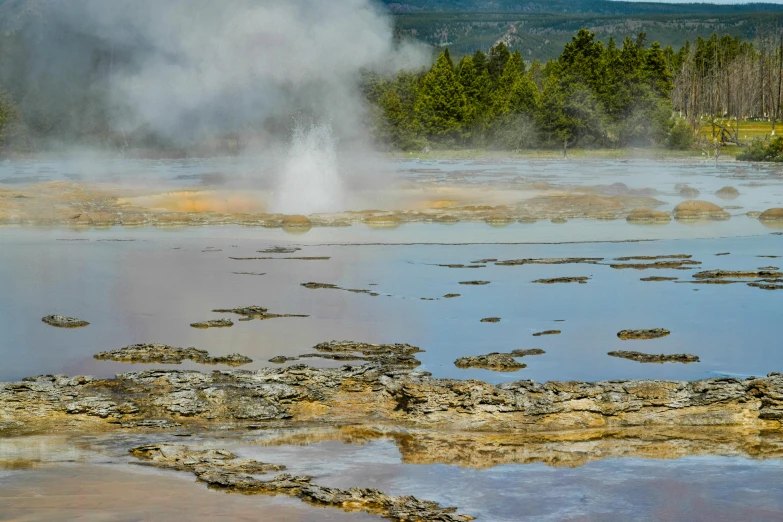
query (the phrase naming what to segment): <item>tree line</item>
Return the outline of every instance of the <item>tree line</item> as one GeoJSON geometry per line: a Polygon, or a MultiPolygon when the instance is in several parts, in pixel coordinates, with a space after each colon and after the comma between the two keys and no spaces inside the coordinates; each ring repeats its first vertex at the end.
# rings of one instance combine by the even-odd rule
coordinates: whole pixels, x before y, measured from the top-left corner
{"type": "Polygon", "coordinates": [[[502,41],[485,53],[481,49],[454,62],[446,48],[428,71],[403,71],[392,78],[366,72],[362,87],[372,107],[373,130],[378,138],[399,149],[413,150],[428,146],[494,148],[503,149],[591,147],[662,146],[687,149],[693,141],[693,129],[674,113],[672,103],[675,75],[672,48],[662,48],[656,41],[648,45],[644,32],[633,39],[627,36],[620,46],[611,38],[607,44],[596,40],[594,33],[581,29],[556,60],[526,64],[518,51],[511,52],[502,41]]]}
{"type": "MultiPolygon", "coordinates": [[[[678,50],[648,42],[645,34],[605,43],[597,40],[595,34],[583,28],[575,34],[556,60],[526,62],[518,51],[512,51],[503,42],[455,60],[445,48],[427,69],[402,71],[390,76],[363,70],[359,87],[369,104],[368,131],[380,143],[397,150],[420,150],[424,148],[486,148],[510,150],[538,148],[568,149],[572,147],[605,148],[654,146],[681,149],[691,148],[696,140],[741,143],[738,122],[751,119],[777,120],[783,117],[783,31],[771,28],[761,31],[754,42],[716,34],[687,43],[678,50]],[[701,132],[705,124],[713,129],[711,134],[701,132]]],[[[55,141],[87,143],[113,148],[167,148],[173,145],[143,128],[130,133],[118,132],[111,119],[119,116],[109,109],[108,84],[112,69],[133,64],[131,53],[102,48],[99,42],[84,42],[85,54],[75,71],[40,69],[34,76],[29,69],[30,45],[19,35],[0,35],[0,106],[0,149],[38,150],[55,141]]],[[[236,143],[242,142],[241,129],[236,130],[236,143]]]]}

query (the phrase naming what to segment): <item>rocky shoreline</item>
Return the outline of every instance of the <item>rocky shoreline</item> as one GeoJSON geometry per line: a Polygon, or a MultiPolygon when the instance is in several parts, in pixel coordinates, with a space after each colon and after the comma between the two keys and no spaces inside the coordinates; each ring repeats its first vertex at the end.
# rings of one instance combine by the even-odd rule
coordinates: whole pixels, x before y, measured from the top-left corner
{"type": "Polygon", "coordinates": [[[494,385],[475,380],[439,379],[405,364],[398,359],[371,353],[361,365],[345,365],[339,368],[313,368],[302,364],[254,371],[222,370],[207,372],[156,369],[120,374],[111,380],[87,377],[37,376],[18,382],[0,384],[0,434],[19,434],[57,431],[114,430],[124,424],[149,420],[174,422],[194,428],[218,424],[240,428],[261,422],[308,423],[376,423],[415,427],[526,432],[648,426],[732,426],[779,429],[783,420],[783,375],[774,372],[763,378],[715,378],[689,382],[649,380],[538,383],[526,380],[494,385]]]}
{"type": "MultiPolygon", "coordinates": [[[[270,464],[240,457],[228,449],[217,448],[218,441],[253,437],[267,445],[299,444],[341,439],[355,441],[390,437],[398,447],[404,463],[441,463],[482,468],[507,463],[540,463],[575,466],[610,456],[669,457],[706,454],[742,454],[754,458],[780,458],[783,452],[783,374],[773,373],[761,378],[717,378],[694,381],[633,380],[590,382],[538,382],[523,380],[496,385],[480,381],[436,378],[418,368],[418,347],[405,344],[373,344],[334,340],[314,346],[315,353],[302,356],[357,361],[337,368],[314,368],[304,364],[250,371],[235,369],[209,371],[154,369],[119,374],[113,378],[38,376],[0,385],[0,437],[48,434],[94,435],[100,433],[125,441],[119,434],[147,434],[148,444],[126,446],[138,463],[192,474],[211,489],[244,494],[285,495],[315,505],[371,514],[396,521],[466,522],[474,518],[429,500],[366,488],[342,489],[318,485],[312,476],[286,473],[284,463],[270,464]],[[188,446],[171,441],[184,436],[192,437],[188,446]]],[[[513,358],[545,353],[539,348],[467,358],[470,365],[502,371],[507,364],[525,367],[513,358]]],[[[144,344],[144,355],[180,355],[185,359],[213,359],[206,351],[144,344]]],[[[259,307],[241,311],[259,313],[259,307]]]]}

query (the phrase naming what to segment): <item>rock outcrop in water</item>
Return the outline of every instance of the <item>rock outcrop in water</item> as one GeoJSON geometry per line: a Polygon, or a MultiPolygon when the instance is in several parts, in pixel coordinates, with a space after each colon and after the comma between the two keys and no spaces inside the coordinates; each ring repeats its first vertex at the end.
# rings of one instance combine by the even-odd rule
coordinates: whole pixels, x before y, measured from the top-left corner
{"type": "Polygon", "coordinates": [[[537,332],[531,335],[538,337],[538,336],[553,335],[557,335],[561,334],[561,330],[544,330],[546,331],[537,332]]]}
{"type": "Polygon", "coordinates": [[[700,191],[696,188],[685,185],[679,188],[679,192],[680,196],[687,198],[694,198],[700,196],[700,191]]]}
{"type": "Polygon", "coordinates": [[[422,363],[412,355],[425,351],[418,347],[407,344],[375,344],[347,341],[330,341],[317,344],[314,348],[318,353],[314,354],[307,354],[300,356],[304,358],[315,357],[337,360],[374,362],[389,367],[396,367],[400,366],[414,368],[422,363]]]}
{"type": "Polygon", "coordinates": [[[652,261],[664,259],[691,259],[693,255],[685,254],[673,254],[671,255],[644,255],[634,256],[618,257],[613,260],[617,261],[652,261]]]}
{"type": "Polygon", "coordinates": [[[716,191],[715,195],[723,199],[736,199],[740,194],[738,190],[734,187],[730,186],[725,186],[720,189],[716,191]]]}
{"type": "Polygon", "coordinates": [[[52,326],[62,328],[81,328],[89,325],[90,323],[81,319],[68,317],[60,315],[50,315],[42,318],[43,322],[52,326]]]}
{"type": "Polygon", "coordinates": [[[693,266],[700,265],[702,262],[688,259],[674,259],[672,260],[662,260],[645,263],[610,263],[609,266],[614,269],[632,269],[636,270],[659,269],[667,269],[688,270],[693,266]]]}
{"type": "Polygon", "coordinates": [[[671,216],[666,212],[653,210],[644,207],[635,209],[626,217],[626,221],[630,223],[645,224],[665,224],[671,222],[671,216]]]}
{"type": "Polygon", "coordinates": [[[353,293],[367,294],[373,296],[378,296],[379,294],[370,290],[364,289],[357,289],[345,288],[338,286],[334,284],[311,282],[301,283],[301,286],[308,289],[328,289],[341,290],[353,293]]]}
{"type": "Polygon", "coordinates": [[[657,328],[653,329],[631,330],[623,330],[617,333],[617,337],[623,340],[637,340],[654,339],[664,337],[670,335],[670,331],[662,328],[657,328]]]}
{"type": "Polygon", "coordinates": [[[269,362],[276,364],[283,364],[287,362],[292,361],[299,360],[299,358],[294,356],[287,356],[279,355],[273,357],[269,359],[269,362]]]}
{"type": "Polygon", "coordinates": [[[278,364],[305,358],[320,358],[341,361],[361,361],[377,363],[389,367],[400,367],[415,368],[422,363],[412,355],[424,351],[418,347],[407,344],[374,344],[346,341],[331,341],[317,344],[314,348],[318,353],[312,353],[295,356],[276,356],[268,361],[278,364]]]}
{"type": "Polygon", "coordinates": [[[585,284],[591,278],[584,276],[572,276],[568,277],[562,277],[543,279],[534,280],[533,283],[546,284],[572,283],[585,284]]]}
{"type": "Polygon", "coordinates": [[[293,247],[273,246],[275,247],[270,247],[263,250],[256,251],[259,253],[276,254],[289,254],[294,253],[302,249],[298,247],[293,247]]]}
{"type": "Polygon", "coordinates": [[[191,347],[185,348],[175,347],[158,343],[132,345],[116,350],[97,353],[94,358],[100,360],[110,360],[118,362],[140,363],[147,364],[157,363],[168,364],[180,364],[186,360],[202,364],[223,364],[233,366],[238,366],[251,363],[252,359],[240,354],[231,354],[224,356],[212,356],[206,351],[191,347]]]}
{"type": "Polygon", "coordinates": [[[239,321],[247,321],[256,319],[260,320],[264,320],[276,318],[284,318],[293,317],[304,318],[309,317],[308,315],[292,314],[273,314],[268,312],[268,309],[263,307],[253,305],[255,306],[246,306],[229,309],[215,309],[211,312],[220,313],[230,313],[243,316],[239,321]]]}
{"type": "Polygon", "coordinates": [[[691,354],[649,354],[632,351],[612,351],[607,353],[609,356],[623,358],[643,363],[657,363],[676,362],[688,364],[690,363],[699,362],[699,357],[691,354]]]}
{"type": "Polygon", "coordinates": [[[783,273],[771,267],[761,269],[745,271],[719,270],[714,270],[699,272],[693,275],[694,280],[690,281],[678,281],[678,282],[698,284],[722,285],[744,283],[748,286],[766,290],[778,290],[783,289],[783,273]],[[756,279],[748,283],[747,279],[756,279]]]}
{"type": "Polygon", "coordinates": [[[543,349],[534,348],[532,349],[518,349],[511,351],[511,355],[515,357],[522,357],[530,355],[541,355],[546,353],[543,349]]]}
{"type": "MultiPolygon", "coordinates": [[[[783,228],[783,208],[774,208],[765,211],[759,214],[758,218],[761,224],[768,228],[777,229],[783,228]]],[[[748,213],[748,214],[750,218],[750,213],[748,213]]]]}
{"type": "Polygon", "coordinates": [[[710,270],[693,274],[693,279],[745,279],[749,278],[774,279],[783,278],[783,272],[762,270],[739,271],[725,270],[710,270]]]}
{"type": "Polygon", "coordinates": [[[783,208],[777,207],[775,208],[771,208],[761,213],[760,219],[768,219],[773,220],[771,219],[783,220],[783,208]]]}
{"type": "Polygon", "coordinates": [[[490,261],[495,261],[495,265],[500,266],[515,266],[532,264],[537,265],[541,264],[546,265],[575,264],[596,264],[605,258],[530,258],[528,259],[519,259],[499,261],[493,260],[487,260],[490,261]]]}
{"type": "Polygon", "coordinates": [[[210,488],[245,494],[287,495],[312,504],[375,514],[390,520],[404,522],[467,522],[475,518],[455,513],[457,508],[443,508],[435,502],[420,500],[412,496],[392,496],[375,489],[361,488],[344,489],[324,487],[312,483],[313,476],[295,476],[287,473],[279,474],[267,480],[260,479],[254,476],[283,471],[285,466],[259,462],[251,459],[239,459],[237,455],[223,449],[194,449],[178,444],[150,444],[131,449],[130,453],[144,464],[166,469],[188,472],[196,476],[198,481],[207,484],[210,488]]]}
{"type": "Polygon", "coordinates": [[[427,426],[431,428],[536,431],[606,428],[697,426],[739,426],[756,429],[780,429],[783,418],[783,375],[774,372],[763,378],[715,378],[690,382],[650,380],[539,383],[523,380],[496,385],[474,380],[437,379],[420,370],[371,362],[322,370],[299,364],[283,368],[264,368],[256,371],[222,370],[207,374],[195,371],[153,370],[120,374],[116,378],[100,380],[87,377],[40,376],[13,383],[0,383],[0,433],[15,434],[46,431],[109,430],[121,423],[149,419],[176,421],[191,429],[219,425],[241,427],[263,421],[284,421],[288,423],[387,423],[396,425],[427,426]]]}
{"type": "Polygon", "coordinates": [[[383,214],[381,215],[376,215],[367,217],[363,220],[366,225],[372,228],[395,228],[401,225],[403,221],[398,215],[392,214],[383,214]]]}
{"type": "Polygon", "coordinates": [[[698,200],[688,200],[677,205],[674,210],[674,215],[677,220],[684,221],[715,220],[725,220],[730,218],[730,215],[719,206],[710,202],[698,200]]]}
{"type": "Polygon", "coordinates": [[[190,324],[191,327],[202,329],[212,328],[229,327],[233,326],[234,322],[229,319],[219,319],[215,320],[209,320],[190,324]]]}
{"type": "Polygon", "coordinates": [[[459,368],[478,368],[504,372],[509,372],[516,371],[520,369],[526,368],[526,364],[516,361],[512,354],[494,352],[489,354],[476,356],[468,356],[457,359],[454,364],[459,368]]]}
{"type": "Polygon", "coordinates": [[[305,256],[283,257],[231,257],[230,255],[229,259],[234,260],[240,261],[259,260],[284,260],[317,261],[321,261],[330,260],[331,258],[327,256],[305,256]]]}

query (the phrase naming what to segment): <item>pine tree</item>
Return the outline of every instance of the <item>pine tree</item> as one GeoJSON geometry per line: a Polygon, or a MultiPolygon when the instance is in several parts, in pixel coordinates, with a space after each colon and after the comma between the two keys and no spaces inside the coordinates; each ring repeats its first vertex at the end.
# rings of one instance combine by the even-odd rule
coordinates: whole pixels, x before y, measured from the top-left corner
{"type": "Polygon", "coordinates": [[[432,137],[454,139],[459,137],[467,116],[467,103],[462,85],[458,82],[450,60],[445,52],[440,54],[435,64],[422,81],[418,98],[415,108],[415,118],[425,135],[432,137]]]}
{"type": "Polygon", "coordinates": [[[507,62],[502,74],[497,83],[492,96],[492,116],[500,116],[510,112],[517,113],[522,113],[526,112],[532,114],[535,110],[537,105],[538,89],[525,72],[525,66],[519,52],[514,52],[507,62]]]}
{"type": "Polygon", "coordinates": [[[557,61],[562,68],[561,74],[569,77],[570,81],[583,83],[593,88],[601,83],[605,72],[603,58],[604,51],[602,43],[595,41],[595,33],[581,29],[565,47],[563,52],[557,61]]]}
{"type": "Polygon", "coordinates": [[[510,103],[514,87],[522,74],[524,69],[524,65],[518,52],[515,52],[507,61],[502,73],[496,82],[492,96],[492,116],[499,116],[505,114],[511,110],[510,103]]]}
{"type": "Polygon", "coordinates": [[[566,144],[574,138],[565,110],[566,94],[555,74],[550,74],[545,80],[538,111],[536,115],[536,121],[545,141],[552,145],[566,144]]]}
{"type": "Polygon", "coordinates": [[[473,56],[473,62],[476,69],[477,73],[481,74],[487,71],[488,62],[487,61],[487,57],[485,53],[478,49],[473,56]]]}
{"type": "Polygon", "coordinates": [[[453,60],[452,59],[448,48],[444,48],[443,54],[448,62],[452,70],[454,70],[455,69],[453,60]]]}
{"type": "Polygon", "coordinates": [[[501,42],[490,49],[489,58],[487,65],[487,67],[490,77],[494,82],[498,80],[502,74],[508,61],[511,57],[511,54],[504,42],[501,42]]]}
{"type": "Polygon", "coordinates": [[[658,96],[663,97],[668,97],[673,87],[672,78],[665,52],[660,46],[659,42],[654,42],[647,51],[645,55],[644,69],[650,85],[658,96]]]}
{"type": "Polygon", "coordinates": [[[488,100],[491,84],[488,74],[485,70],[480,72],[475,65],[473,56],[468,56],[463,58],[460,64],[458,76],[458,81],[463,88],[466,100],[466,123],[474,120],[480,117],[487,111],[488,100]]]}

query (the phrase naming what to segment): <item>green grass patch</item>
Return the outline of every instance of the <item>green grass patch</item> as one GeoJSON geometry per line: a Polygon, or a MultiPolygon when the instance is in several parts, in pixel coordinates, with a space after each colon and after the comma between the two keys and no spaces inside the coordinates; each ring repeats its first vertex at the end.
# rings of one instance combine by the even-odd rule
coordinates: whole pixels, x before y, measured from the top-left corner
{"type": "MultiPolygon", "coordinates": [[[[739,139],[743,142],[752,140],[758,138],[762,138],[770,136],[772,131],[772,121],[755,121],[741,120],[738,122],[735,120],[717,120],[717,122],[733,131],[739,126],[739,139]]],[[[708,121],[699,126],[700,136],[708,139],[712,137],[712,126],[708,121]]],[[[776,121],[776,135],[783,133],[783,121],[776,121]]],[[[715,133],[720,132],[720,128],[715,126],[715,133]]]]}

